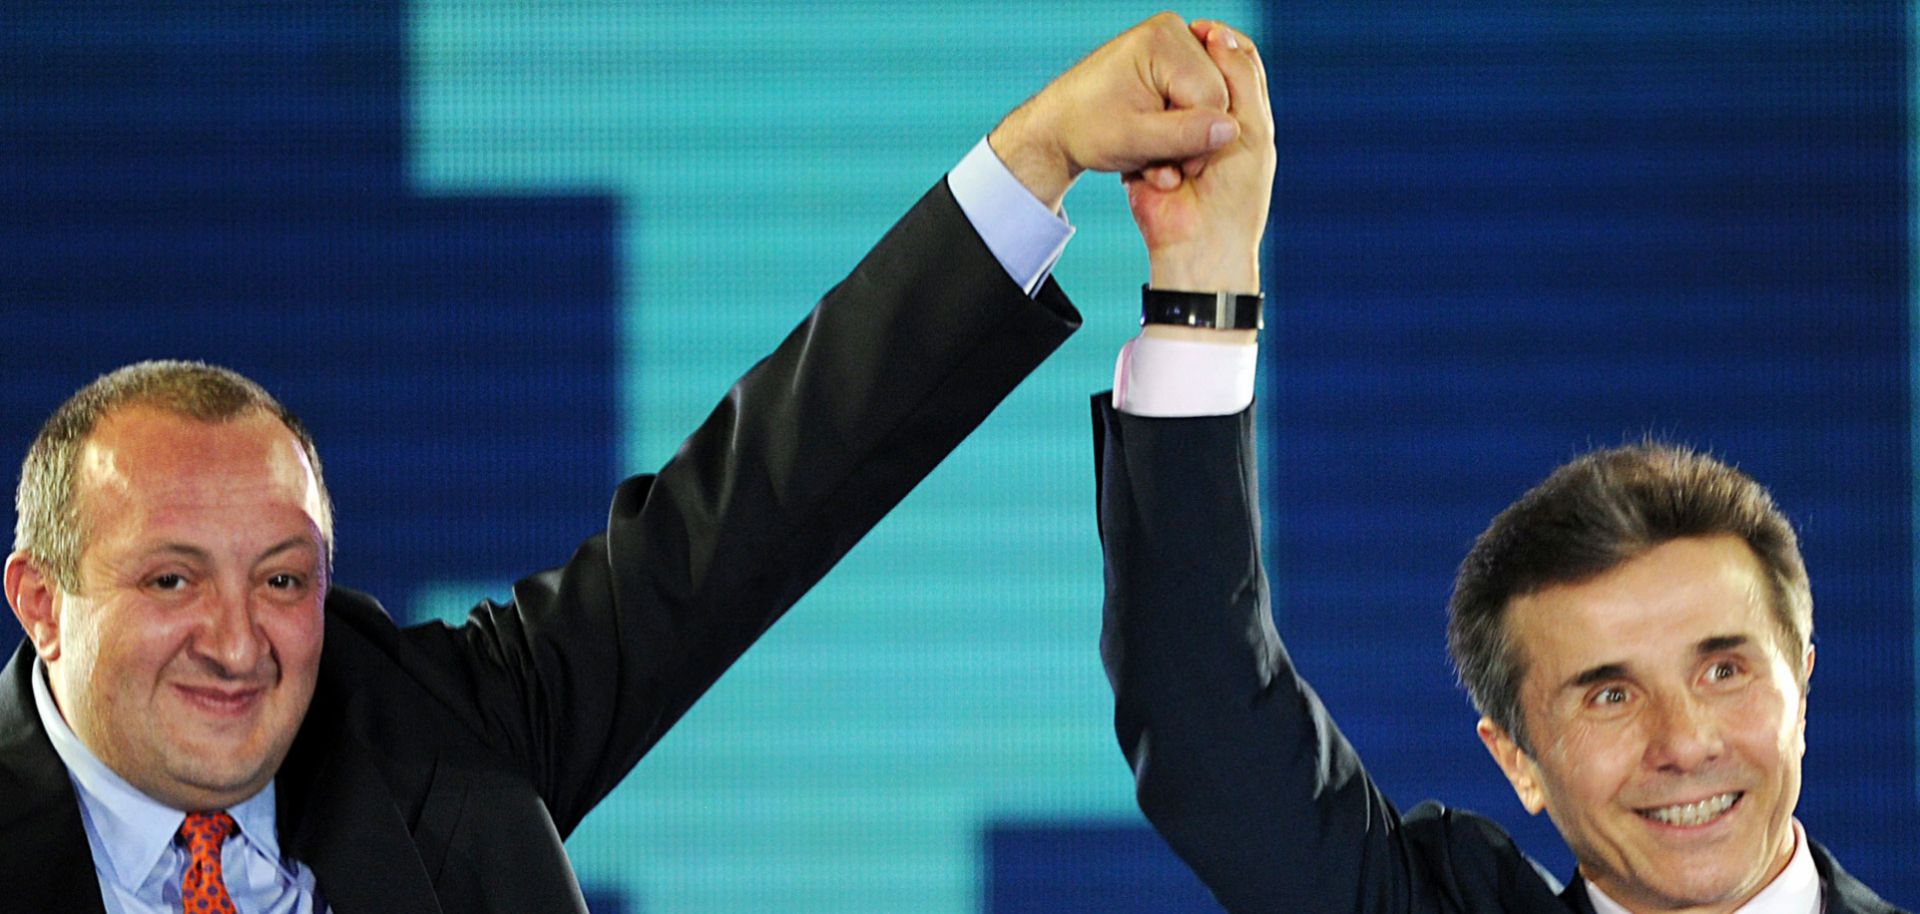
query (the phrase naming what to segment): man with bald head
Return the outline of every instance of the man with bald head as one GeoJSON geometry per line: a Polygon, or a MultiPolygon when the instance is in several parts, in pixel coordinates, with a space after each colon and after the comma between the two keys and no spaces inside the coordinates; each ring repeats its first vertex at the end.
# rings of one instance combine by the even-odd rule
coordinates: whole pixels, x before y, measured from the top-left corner
{"type": "Polygon", "coordinates": [[[1085,170],[1119,171],[1162,194],[1230,198],[1248,191],[1220,173],[1200,182],[1207,154],[1237,139],[1218,62],[1241,39],[1223,26],[1160,14],[1106,43],[1015,111],[919,202],[773,353],[751,369],[659,473],[627,479],[615,492],[604,531],[584,542],[564,566],[519,581],[507,603],[481,603],[462,626],[397,627],[375,601],[331,582],[332,522],[319,457],[297,420],[256,385],[226,370],[180,362],[139,363],[101,377],[59,408],[30,449],[18,497],[21,517],[4,587],[28,638],[0,678],[0,910],[86,912],[585,912],[561,842],[747,647],[837,561],[1078,324],[1078,315],[1048,274],[1071,230],[1059,215],[1060,198],[1085,170]]]}
{"type": "MultiPolygon", "coordinates": [[[[39,668],[26,689],[7,694],[6,715],[29,693],[36,718],[11,719],[1,738],[15,774],[41,787],[5,821],[9,827],[46,834],[70,830],[73,799],[31,737],[36,721],[77,788],[80,818],[113,910],[135,910],[155,857],[168,857],[181,826],[174,811],[220,811],[209,824],[240,849],[223,880],[242,885],[289,883],[294,895],[313,892],[313,873],[280,867],[273,784],[308,712],[319,676],[332,538],[331,511],[314,445],[297,420],[259,386],[232,372],[193,362],[136,363],[101,377],[70,398],[44,425],[22,466],[15,549],[6,562],[5,590],[38,660],[30,665],[24,644],[6,683],[18,689],[20,673],[39,668]],[[112,898],[121,884],[131,884],[129,898],[112,898]]],[[[34,861],[45,889],[86,910],[89,871],[34,861]]]]}
{"type": "Polygon", "coordinates": [[[240,803],[266,788],[285,757],[313,691],[321,648],[320,604],[326,592],[332,521],[312,445],[266,392],[235,374],[203,365],[159,362],[130,366],[97,381],[51,419],[22,471],[20,539],[7,568],[6,588],[76,737],[145,796],[180,809],[223,808],[240,803]],[[192,611],[201,604],[216,608],[210,619],[192,611]]]}

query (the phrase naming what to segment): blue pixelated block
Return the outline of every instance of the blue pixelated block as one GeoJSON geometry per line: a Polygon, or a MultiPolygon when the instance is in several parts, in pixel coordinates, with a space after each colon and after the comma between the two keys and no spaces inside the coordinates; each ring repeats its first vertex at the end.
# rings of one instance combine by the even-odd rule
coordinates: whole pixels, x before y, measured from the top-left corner
{"type": "Polygon", "coordinates": [[[13,357],[0,366],[0,455],[17,461],[39,423],[64,396],[99,373],[137,358],[186,357],[223,363],[259,380],[297,411],[316,435],[338,509],[338,581],[398,601],[434,579],[506,579],[564,561],[575,543],[600,525],[616,470],[616,207],[609,197],[420,197],[408,190],[405,3],[24,4],[10,8],[0,39],[0,83],[9,87],[0,126],[9,153],[0,178],[0,309],[13,357]]]}
{"type": "Polygon", "coordinates": [[[1222,909],[1195,876],[1149,827],[1103,823],[995,824],[986,833],[988,881],[985,910],[990,914],[1217,914],[1222,909]]]}
{"type": "Polygon", "coordinates": [[[584,894],[589,914],[643,914],[643,907],[636,901],[630,900],[625,893],[617,889],[604,887],[593,887],[585,890],[584,894]]]}
{"type": "Polygon", "coordinates": [[[1402,809],[1429,795],[1497,817],[1564,879],[1573,864],[1546,817],[1526,817],[1471,732],[1476,716],[1455,684],[1444,651],[1445,602],[1465,548],[1499,509],[1575,452],[1649,434],[1710,447],[1766,483],[1801,529],[1820,631],[1800,816],[1851,870],[1899,901],[1920,892],[1910,849],[1915,790],[1910,453],[1909,24],[1902,4],[1751,4],[1736,12],[1671,0],[1527,9],[1479,0],[1331,5],[1286,0],[1271,5],[1265,32],[1282,161],[1265,291],[1275,302],[1261,354],[1279,395],[1262,398],[1267,546],[1276,571],[1279,631],[1380,784],[1402,809]]]}

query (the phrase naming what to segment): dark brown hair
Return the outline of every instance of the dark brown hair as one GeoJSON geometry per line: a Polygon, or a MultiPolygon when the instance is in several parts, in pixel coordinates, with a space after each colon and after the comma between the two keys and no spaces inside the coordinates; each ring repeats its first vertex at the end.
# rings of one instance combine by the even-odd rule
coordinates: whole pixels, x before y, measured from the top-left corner
{"type": "Polygon", "coordinates": [[[1746,541],[1767,575],[1773,612],[1790,660],[1804,684],[1803,658],[1812,634],[1812,604],[1809,582],[1794,530],[1765,489],[1746,474],[1710,456],[1683,447],[1647,442],[1589,453],[1563,466],[1495,517],[1460,565],[1449,607],[1448,646],[1459,677],[1480,713],[1505,730],[1524,749],[1528,749],[1518,697],[1526,662],[1504,621],[1512,600],[1553,586],[1588,581],[1666,542],[1680,538],[1731,535],[1746,541]]]}

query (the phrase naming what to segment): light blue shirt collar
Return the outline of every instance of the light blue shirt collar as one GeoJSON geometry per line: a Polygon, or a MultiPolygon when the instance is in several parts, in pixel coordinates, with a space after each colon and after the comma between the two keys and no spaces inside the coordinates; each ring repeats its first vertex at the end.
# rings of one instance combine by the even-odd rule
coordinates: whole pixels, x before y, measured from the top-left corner
{"type": "MultiPolygon", "coordinates": [[[[42,725],[75,786],[95,864],[101,875],[130,893],[137,893],[172,852],[174,838],[186,815],[142,793],[102,763],[74,733],[59,712],[47,686],[45,664],[36,657],[32,679],[33,694],[42,725]]],[[[290,878],[294,875],[281,857],[277,839],[274,785],[270,782],[262,791],[227,810],[238,825],[237,836],[250,853],[259,855],[290,878]]]]}

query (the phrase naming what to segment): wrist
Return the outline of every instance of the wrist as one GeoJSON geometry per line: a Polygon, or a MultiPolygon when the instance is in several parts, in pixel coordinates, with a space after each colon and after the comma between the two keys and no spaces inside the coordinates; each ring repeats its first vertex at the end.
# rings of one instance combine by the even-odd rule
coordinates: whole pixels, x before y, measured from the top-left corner
{"type": "Polygon", "coordinates": [[[1221,248],[1203,245],[1191,245],[1177,250],[1165,249],[1150,252],[1149,285],[1156,289],[1257,294],[1260,290],[1259,259],[1257,249],[1251,252],[1223,253],[1221,248]]]}
{"type": "Polygon", "coordinates": [[[1011,112],[988,136],[988,144],[1004,166],[1036,199],[1056,213],[1060,210],[1065,194],[1080,174],[1059,146],[1047,139],[1053,135],[1043,124],[1041,116],[1030,102],[1011,112]]]}

